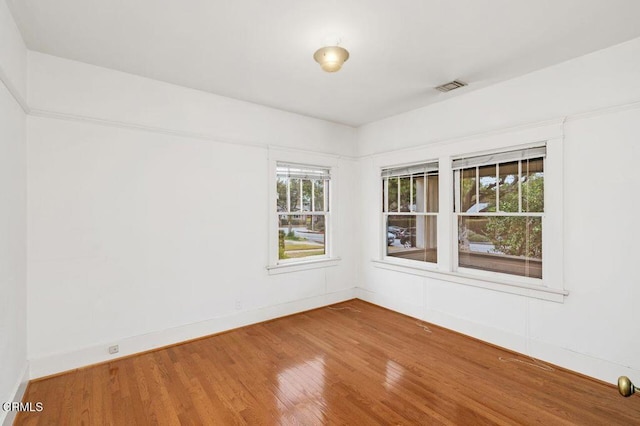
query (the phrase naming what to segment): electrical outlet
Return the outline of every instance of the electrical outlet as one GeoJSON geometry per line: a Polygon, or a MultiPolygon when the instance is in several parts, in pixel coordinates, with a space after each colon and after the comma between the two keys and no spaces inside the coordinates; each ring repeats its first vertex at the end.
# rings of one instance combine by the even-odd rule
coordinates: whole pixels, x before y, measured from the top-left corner
{"type": "Polygon", "coordinates": [[[240,300],[236,300],[235,305],[235,309],[238,310],[242,310],[242,302],[240,300]]]}
{"type": "Polygon", "coordinates": [[[115,354],[119,352],[119,345],[112,345],[114,346],[110,346],[108,349],[109,354],[115,354]]]}

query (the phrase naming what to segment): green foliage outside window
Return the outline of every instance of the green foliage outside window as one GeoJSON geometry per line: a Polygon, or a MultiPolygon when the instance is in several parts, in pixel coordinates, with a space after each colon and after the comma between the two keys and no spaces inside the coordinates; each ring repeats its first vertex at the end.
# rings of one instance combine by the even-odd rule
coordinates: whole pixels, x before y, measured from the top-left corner
{"type": "MultiPolygon", "coordinates": [[[[496,250],[508,255],[523,256],[535,258],[542,258],[542,222],[540,217],[530,217],[496,216],[488,218],[485,228],[486,235],[494,246],[496,250]]],[[[532,212],[543,212],[543,191],[544,177],[533,175],[522,182],[522,210],[532,212]]],[[[518,211],[518,190],[501,192],[500,205],[505,211],[518,211]]],[[[511,184],[517,186],[517,181],[511,184]]]]}

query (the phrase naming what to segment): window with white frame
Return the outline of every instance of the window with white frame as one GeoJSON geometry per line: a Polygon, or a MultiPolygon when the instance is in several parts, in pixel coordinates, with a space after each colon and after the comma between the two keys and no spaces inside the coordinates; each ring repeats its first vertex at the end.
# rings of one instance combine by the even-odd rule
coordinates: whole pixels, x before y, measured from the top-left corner
{"type": "Polygon", "coordinates": [[[432,263],[437,263],[437,226],[439,183],[437,162],[430,162],[404,167],[382,169],[383,213],[385,236],[385,255],[389,257],[432,263]]]}
{"type": "Polygon", "coordinates": [[[454,173],[454,222],[457,226],[457,269],[468,268],[539,279],[543,278],[542,242],[544,219],[544,169],[546,153],[546,145],[516,150],[456,159],[451,162],[454,173]]]}
{"type": "Polygon", "coordinates": [[[278,262],[294,261],[298,259],[308,260],[328,256],[327,249],[327,238],[329,226],[329,201],[330,169],[326,167],[278,162],[276,168],[277,208],[278,222],[278,262]]]}

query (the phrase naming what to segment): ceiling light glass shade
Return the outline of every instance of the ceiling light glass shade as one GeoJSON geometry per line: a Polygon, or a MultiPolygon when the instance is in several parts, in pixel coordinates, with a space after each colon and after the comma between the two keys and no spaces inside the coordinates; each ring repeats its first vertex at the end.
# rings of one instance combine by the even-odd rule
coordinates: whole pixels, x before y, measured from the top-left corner
{"type": "Polygon", "coordinates": [[[319,49],[314,53],[314,58],[320,65],[323,70],[327,72],[335,72],[340,70],[345,61],[349,59],[349,52],[344,48],[337,46],[328,46],[319,49]]]}

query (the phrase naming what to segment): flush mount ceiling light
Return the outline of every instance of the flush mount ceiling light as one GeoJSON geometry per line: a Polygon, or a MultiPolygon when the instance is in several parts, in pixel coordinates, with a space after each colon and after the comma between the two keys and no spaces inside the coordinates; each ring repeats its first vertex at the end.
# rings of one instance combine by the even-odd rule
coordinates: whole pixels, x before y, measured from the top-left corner
{"type": "Polygon", "coordinates": [[[319,63],[322,69],[327,72],[335,72],[340,70],[345,61],[349,59],[349,52],[345,49],[336,45],[334,46],[327,46],[319,49],[315,52],[314,57],[315,61],[319,63]]]}

